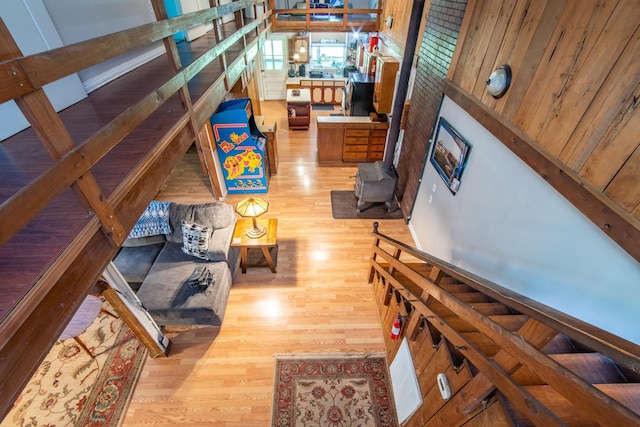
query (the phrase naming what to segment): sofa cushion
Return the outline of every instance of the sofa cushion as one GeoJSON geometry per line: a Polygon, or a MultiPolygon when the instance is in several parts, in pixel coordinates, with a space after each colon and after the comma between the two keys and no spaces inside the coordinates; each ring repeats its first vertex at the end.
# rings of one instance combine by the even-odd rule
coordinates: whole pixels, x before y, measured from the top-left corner
{"type": "Polygon", "coordinates": [[[160,243],[136,247],[123,247],[114,260],[114,263],[127,282],[131,283],[142,283],[152,267],[164,245],[164,242],[160,243]]]}
{"type": "Polygon", "coordinates": [[[214,203],[209,203],[193,205],[193,214],[192,218],[193,222],[212,226],[215,229],[219,229],[227,227],[235,223],[236,218],[234,213],[233,206],[229,204],[220,202],[212,202],[214,203]]]}
{"type": "Polygon", "coordinates": [[[170,214],[169,219],[172,232],[166,235],[166,240],[169,242],[182,244],[183,240],[181,221],[184,220],[189,222],[193,222],[192,205],[188,204],[171,203],[170,208],[170,214]]]}
{"type": "Polygon", "coordinates": [[[137,238],[171,233],[171,228],[169,222],[169,212],[170,202],[151,201],[132,229],[128,237],[131,238],[137,238]]]}
{"type": "Polygon", "coordinates": [[[229,255],[231,250],[230,245],[231,241],[229,237],[232,237],[232,232],[230,233],[225,229],[214,229],[210,239],[209,238],[208,253],[208,259],[211,261],[229,261],[229,255]]]}
{"type": "Polygon", "coordinates": [[[183,220],[181,223],[183,238],[183,243],[182,250],[185,254],[197,257],[205,260],[209,260],[209,256],[208,252],[209,242],[213,229],[212,227],[190,222],[183,220]]]}
{"type": "Polygon", "coordinates": [[[232,282],[232,275],[226,262],[209,262],[183,254],[180,244],[166,243],[139,290],[137,295],[154,320],[160,325],[211,325],[218,326],[222,323],[232,282]],[[189,287],[187,281],[196,266],[206,265],[213,275],[216,283],[203,289],[189,287]]]}
{"type": "Polygon", "coordinates": [[[122,245],[124,247],[138,247],[158,244],[166,242],[166,237],[162,234],[158,235],[136,238],[126,238],[122,245]]]}

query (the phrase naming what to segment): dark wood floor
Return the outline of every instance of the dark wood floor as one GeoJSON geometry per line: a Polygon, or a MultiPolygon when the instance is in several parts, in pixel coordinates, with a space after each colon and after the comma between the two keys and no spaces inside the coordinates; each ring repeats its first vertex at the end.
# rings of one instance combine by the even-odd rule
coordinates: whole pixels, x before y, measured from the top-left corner
{"type": "MultiPolygon", "coordinates": [[[[90,220],[94,214],[85,209],[70,189],[60,195],[25,227],[4,245],[0,246],[0,320],[4,317],[29,290],[46,269],[90,220]]],[[[77,146],[105,126],[132,105],[146,96],[171,77],[167,56],[163,55],[93,92],[86,99],[58,113],[74,142],[77,146]]],[[[177,93],[161,105],[157,110],[110,152],[96,163],[91,170],[105,197],[109,197],[117,186],[169,128],[172,123],[186,111],[177,93]]],[[[21,189],[50,168],[54,163],[33,129],[29,128],[0,143],[0,202],[4,202],[17,194],[21,189]]],[[[189,87],[193,103],[222,75],[220,61],[214,61],[190,81],[189,87]]],[[[178,42],[178,49],[183,64],[190,63],[216,44],[215,36],[211,33],[191,43],[178,42]]],[[[234,61],[241,49],[230,48],[226,55],[228,61],[234,61]]],[[[232,32],[233,28],[227,24],[222,31],[232,32]]]]}

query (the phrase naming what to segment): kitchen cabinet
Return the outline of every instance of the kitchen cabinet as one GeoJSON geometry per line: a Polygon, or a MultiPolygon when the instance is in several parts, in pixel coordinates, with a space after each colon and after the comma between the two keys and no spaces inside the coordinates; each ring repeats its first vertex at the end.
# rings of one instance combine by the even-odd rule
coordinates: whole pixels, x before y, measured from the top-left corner
{"type": "Polygon", "coordinates": [[[309,62],[309,42],[307,37],[296,36],[289,38],[288,43],[289,62],[301,64],[305,64],[309,62]]]}
{"type": "Polygon", "coordinates": [[[368,117],[348,117],[320,116],[316,118],[318,131],[317,144],[317,160],[319,164],[328,165],[340,165],[345,163],[372,162],[383,159],[384,150],[388,128],[388,122],[374,122],[368,117]]]}
{"type": "Polygon", "coordinates": [[[376,59],[376,65],[373,100],[373,106],[378,114],[387,114],[391,112],[393,101],[396,77],[399,67],[399,61],[393,57],[387,56],[378,56],[376,59]]]}
{"type": "Polygon", "coordinates": [[[341,104],[345,84],[345,80],[317,79],[308,79],[304,80],[300,80],[300,88],[309,88],[311,92],[311,104],[341,104]]]}

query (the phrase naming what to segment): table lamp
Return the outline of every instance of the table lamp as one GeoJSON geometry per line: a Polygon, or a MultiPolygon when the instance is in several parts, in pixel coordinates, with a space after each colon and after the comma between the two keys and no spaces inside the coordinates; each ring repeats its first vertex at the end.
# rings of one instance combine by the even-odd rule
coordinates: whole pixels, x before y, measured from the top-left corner
{"type": "Polygon", "coordinates": [[[251,217],[253,222],[253,228],[247,231],[246,235],[251,238],[258,238],[266,234],[266,227],[257,225],[256,217],[257,217],[267,212],[269,203],[263,199],[250,197],[239,202],[236,207],[236,212],[244,217],[251,217]]]}

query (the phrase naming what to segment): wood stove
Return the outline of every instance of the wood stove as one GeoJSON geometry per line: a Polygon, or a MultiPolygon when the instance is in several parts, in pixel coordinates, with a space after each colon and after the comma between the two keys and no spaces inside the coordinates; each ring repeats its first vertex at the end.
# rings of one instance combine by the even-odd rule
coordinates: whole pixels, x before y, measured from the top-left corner
{"type": "Polygon", "coordinates": [[[377,203],[384,202],[388,212],[394,212],[398,207],[393,203],[395,187],[397,180],[397,175],[394,170],[389,171],[385,170],[382,161],[377,161],[373,163],[362,163],[358,164],[358,171],[355,178],[354,191],[355,196],[358,200],[357,207],[357,213],[361,212],[366,203],[377,203]]]}

